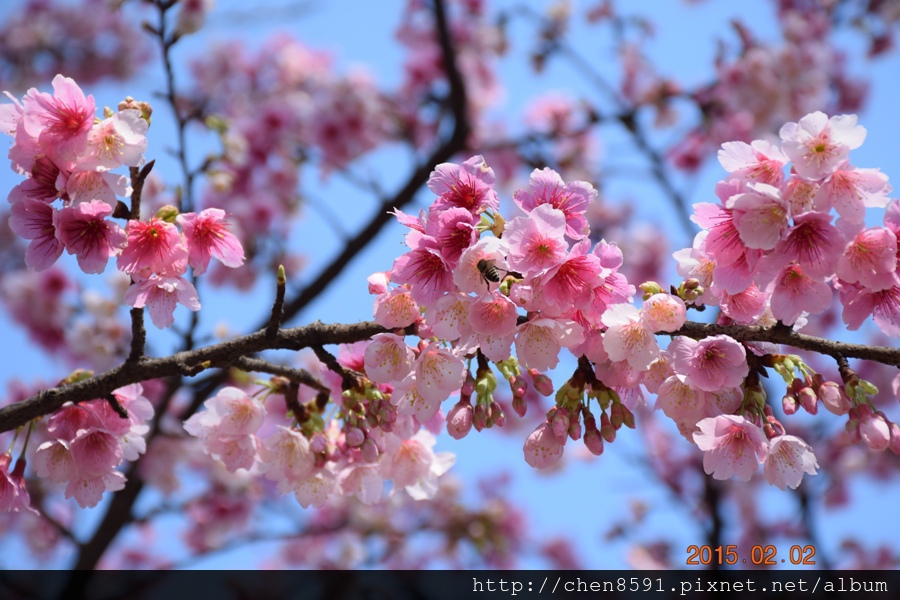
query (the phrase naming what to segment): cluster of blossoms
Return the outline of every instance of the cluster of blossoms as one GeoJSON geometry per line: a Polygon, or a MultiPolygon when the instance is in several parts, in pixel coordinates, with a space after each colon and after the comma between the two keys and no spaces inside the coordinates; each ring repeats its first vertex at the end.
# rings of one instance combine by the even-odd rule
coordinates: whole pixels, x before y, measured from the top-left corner
{"type": "Polygon", "coordinates": [[[33,464],[36,475],[59,484],[66,484],[65,498],[74,498],[81,507],[92,507],[98,504],[104,492],[122,490],[126,478],[117,468],[123,460],[134,461],[147,450],[144,435],[150,430],[147,421],[153,417],[154,411],[140,384],[133,384],[114,391],[111,395],[128,416],[124,419],[108,400],[99,399],[77,404],[68,403],[50,417],[45,428],[50,439],[39,446],[34,455],[33,464]]]}
{"type": "Polygon", "coordinates": [[[86,96],[72,79],[57,75],[53,80],[53,95],[31,88],[20,102],[7,94],[14,103],[0,105],[0,127],[15,140],[8,153],[15,171],[28,178],[10,191],[10,229],[19,236],[30,241],[25,258],[27,266],[38,271],[50,268],[64,251],[76,256],[79,267],[86,273],[103,273],[111,256],[117,256],[117,269],[131,276],[133,283],[125,295],[125,303],[138,308],[147,307],[154,325],[161,328],[171,326],[176,302],[196,311],[200,306],[194,287],[184,276],[190,264],[196,276],[205,272],[212,256],[234,268],[243,264],[243,250],[237,238],[228,230],[223,210],[210,208],[198,213],[179,214],[173,206],[146,220],[130,219],[124,229],[107,217],[122,216],[124,206],[117,198],[131,193],[127,176],[114,174],[112,170],[122,166],[135,168],[143,165],[150,108],[129,98],[119,105],[118,113],[106,109],[102,120],[95,118],[94,96],[86,96]],[[61,199],[61,209],[53,205],[61,199]]]}
{"type": "MultiPolygon", "coordinates": [[[[375,504],[383,499],[386,480],[393,480],[394,490],[404,490],[414,499],[433,498],[438,489],[438,477],[446,472],[455,461],[451,453],[434,453],[435,434],[443,423],[439,419],[428,423],[425,430],[411,417],[398,416],[375,390],[370,390],[368,402],[354,403],[353,394],[343,394],[342,429],[335,419],[325,424],[317,412],[325,407],[314,398],[302,405],[298,401],[290,411],[290,421],[284,403],[271,405],[265,399],[274,400],[284,393],[283,383],[274,378],[264,399],[251,396],[239,388],[227,387],[205,402],[205,411],[195,414],[184,423],[185,430],[200,439],[205,452],[223,463],[228,471],[234,473],[240,468],[276,482],[278,493],[294,493],[300,505],[320,507],[333,497],[354,496],[365,504],[375,504]]],[[[362,358],[358,356],[347,364],[358,363],[362,358]]]]}

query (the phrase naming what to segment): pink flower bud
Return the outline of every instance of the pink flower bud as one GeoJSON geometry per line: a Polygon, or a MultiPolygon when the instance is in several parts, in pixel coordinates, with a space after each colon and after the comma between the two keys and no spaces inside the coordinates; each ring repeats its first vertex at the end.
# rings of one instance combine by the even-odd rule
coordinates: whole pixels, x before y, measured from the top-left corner
{"type": "Polygon", "coordinates": [[[365,434],[358,428],[352,427],[345,430],[345,439],[348,446],[354,448],[361,446],[365,440],[365,434]]]}
{"type": "Polygon", "coordinates": [[[363,460],[370,463],[374,463],[378,460],[379,452],[377,446],[373,440],[368,437],[363,443],[360,449],[363,460]]]}
{"type": "Polygon", "coordinates": [[[623,414],[623,422],[625,426],[631,429],[635,429],[636,426],[635,423],[634,415],[627,406],[621,405],[623,414]]]}
{"type": "Polygon", "coordinates": [[[489,418],[492,423],[498,427],[502,427],[505,423],[505,415],[502,409],[498,403],[492,402],[489,407],[489,418]]]}
{"type": "Polygon", "coordinates": [[[826,381],[819,386],[818,391],[818,396],[827,410],[836,415],[842,415],[847,414],[850,409],[852,404],[843,389],[838,383],[831,381],[826,381]]]}
{"type": "Polygon", "coordinates": [[[624,422],[624,415],[622,411],[623,405],[615,401],[610,408],[610,420],[615,430],[619,430],[624,422]]]}
{"type": "Polygon", "coordinates": [[[895,423],[891,422],[890,427],[891,439],[889,449],[896,455],[900,455],[900,427],[895,423]]]}
{"type": "Polygon", "coordinates": [[[887,449],[891,443],[891,431],[887,420],[883,413],[879,412],[873,415],[867,414],[861,417],[859,427],[859,433],[864,443],[870,448],[877,451],[882,451],[887,449]]]}
{"type": "Polygon", "coordinates": [[[482,404],[478,404],[474,410],[473,421],[473,425],[478,432],[482,431],[487,425],[488,416],[486,412],[485,408],[482,404]]]}
{"type": "Polygon", "coordinates": [[[553,394],[554,390],[552,382],[549,377],[540,373],[535,369],[529,369],[529,373],[532,377],[535,389],[542,395],[546,397],[550,397],[553,394]]]}
{"type": "Polygon", "coordinates": [[[476,382],[470,372],[467,372],[464,383],[461,387],[461,395],[466,396],[471,396],[475,390],[476,382]]]}
{"type": "Polygon", "coordinates": [[[817,397],[813,389],[809,387],[803,387],[798,394],[800,405],[810,414],[814,415],[818,413],[817,397]]]}
{"type": "Polygon", "coordinates": [[[600,432],[603,438],[606,442],[611,443],[616,439],[616,430],[612,425],[606,412],[601,412],[601,421],[600,432]]]}
{"type": "Polygon", "coordinates": [[[798,409],[799,405],[797,398],[790,394],[786,394],[782,400],[782,408],[785,415],[792,415],[796,413],[798,409]]]}
{"type": "Polygon", "coordinates": [[[474,411],[472,406],[469,402],[465,402],[461,400],[452,407],[447,417],[447,430],[450,436],[456,439],[461,439],[469,433],[472,427],[474,411]]]}
{"type": "Polygon", "coordinates": [[[569,416],[567,411],[563,410],[557,410],[549,422],[555,434],[559,437],[566,437],[569,426],[569,416]]]}
{"type": "Polygon", "coordinates": [[[512,402],[512,407],[516,414],[520,417],[525,417],[527,410],[527,404],[522,396],[514,396],[512,402]]]}
{"type": "Polygon", "coordinates": [[[596,456],[602,455],[604,448],[603,440],[598,430],[596,428],[586,432],[583,439],[584,444],[589,451],[596,456]]]}
{"type": "Polygon", "coordinates": [[[575,412],[570,419],[568,431],[568,435],[572,440],[576,441],[580,439],[582,435],[582,428],[580,420],[578,418],[578,414],[579,413],[575,412]]]}
{"type": "Polygon", "coordinates": [[[548,422],[543,422],[528,436],[523,448],[526,462],[534,468],[541,469],[549,467],[557,463],[563,454],[565,438],[560,439],[553,431],[548,422]]]}
{"type": "Polygon", "coordinates": [[[310,451],[317,454],[322,454],[326,452],[327,448],[327,441],[325,437],[320,434],[315,434],[310,441],[310,451]]]}
{"type": "Polygon", "coordinates": [[[528,389],[528,384],[526,379],[521,375],[516,375],[510,380],[510,384],[512,392],[514,396],[524,396],[528,389]]]}

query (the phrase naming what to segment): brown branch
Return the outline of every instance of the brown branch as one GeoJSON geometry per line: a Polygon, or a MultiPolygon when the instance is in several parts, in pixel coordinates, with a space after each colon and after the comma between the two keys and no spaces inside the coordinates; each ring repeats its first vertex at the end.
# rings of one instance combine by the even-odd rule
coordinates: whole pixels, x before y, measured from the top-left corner
{"type": "Polygon", "coordinates": [[[330,388],[324,384],[305,369],[299,369],[276,364],[257,358],[241,357],[233,363],[232,367],[248,372],[257,372],[280,376],[311,388],[321,392],[331,393],[330,388]]]}
{"type": "Polygon", "coordinates": [[[283,265],[279,265],[277,274],[276,297],[272,309],[270,318],[266,328],[266,333],[267,337],[272,338],[276,335],[284,316],[284,304],[286,285],[286,277],[283,265]]]}
{"type": "Polygon", "coordinates": [[[123,386],[151,379],[179,376],[185,367],[225,368],[234,364],[239,358],[270,349],[285,349],[294,350],[328,344],[350,343],[370,338],[378,333],[390,331],[374,322],[363,322],[349,325],[339,324],[324,324],[318,321],[307,326],[280,330],[274,338],[267,337],[265,330],[220,343],[189,351],[182,352],[163,358],[145,359],[123,364],[102,374],[73,384],[45,390],[33,397],[0,409],[0,432],[12,430],[36,418],[56,411],[66,402],[81,402],[104,397],[123,386]]]}

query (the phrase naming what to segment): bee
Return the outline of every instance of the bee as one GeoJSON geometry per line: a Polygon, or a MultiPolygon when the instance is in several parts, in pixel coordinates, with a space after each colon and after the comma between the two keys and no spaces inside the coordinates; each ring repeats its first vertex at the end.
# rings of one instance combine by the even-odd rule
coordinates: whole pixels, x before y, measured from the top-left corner
{"type": "Polygon", "coordinates": [[[501,280],[500,272],[502,271],[505,275],[509,273],[509,271],[497,268],[493,260],[489,259],[482,259],[477,262],[476,266],[482,277],[489,289],[490,289],[490,282],[499,283],[501,280]]]}

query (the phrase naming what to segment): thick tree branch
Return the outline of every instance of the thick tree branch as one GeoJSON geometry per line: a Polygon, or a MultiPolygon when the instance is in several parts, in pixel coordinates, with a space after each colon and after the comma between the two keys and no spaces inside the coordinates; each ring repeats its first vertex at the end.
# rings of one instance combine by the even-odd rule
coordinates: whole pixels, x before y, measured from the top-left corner
{"type": "Polygon", "coordinates": [[[364,322],[348,325],[316,322],[307,326],[280,330],[275,337],[268,337],[265,330],[224,342],[162,358],[144,359],[124,364],[100,375],[69,385],[46,390],[31,398],[0,409],[0,432],[14,429],[36,418],[56,411],[66,402],[82,402],[104,397],[120,387],[150,379],[179,376],[184,368],[223,368],[231,366],[240,358],[270,349],[282,349],[297,350],[309,347],[360,341],[389,330],[374,322],[364,322]]]}

